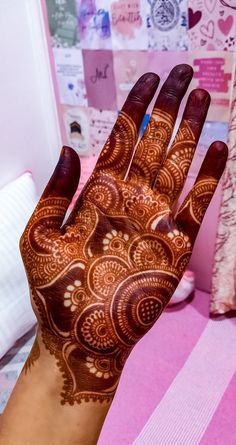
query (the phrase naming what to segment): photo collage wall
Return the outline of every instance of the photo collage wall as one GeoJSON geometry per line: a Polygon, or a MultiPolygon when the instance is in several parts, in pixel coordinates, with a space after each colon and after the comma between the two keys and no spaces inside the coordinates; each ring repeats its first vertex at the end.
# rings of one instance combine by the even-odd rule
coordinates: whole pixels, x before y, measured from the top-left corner
{"type": "MultiPolygon", "coordinates": [[[[154,71],[164,80],[173,66],[180,63],[190,63],[194,68],[195,73],[190,89],[198,87],[208,89],[212,98],[211,107],[208,115],[207,130],[203,134],[193,167],[190,173],[194,176],[207,148],[213,139],[227,140],[227,136],[235,68],[236,48],[236,1],[226,0],[45,0],[60,101],[59,113],[62,114],[67,136],[67,144],[73,147],[81,156],[84,175],[81,182],[81,187],[91,172],[98,156],[111,130],[129,91],[140,76],[146,71],[154,71]]],[[[144,118],[141,133],[147,124],[153,103],[144,118]]]]}

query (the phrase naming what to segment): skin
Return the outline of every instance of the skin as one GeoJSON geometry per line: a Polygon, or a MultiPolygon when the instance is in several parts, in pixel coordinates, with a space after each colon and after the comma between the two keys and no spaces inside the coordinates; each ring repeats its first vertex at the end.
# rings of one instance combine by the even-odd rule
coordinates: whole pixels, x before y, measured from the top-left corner
{"type": "Polygon", "coordinates": [[[102,151],[93,173],[81,194],[69,218],[64,222],[65,215],[79,181],[80,166],[77,154],[67,146],[63,148],[59,162],[21,238],[20,247],[30,287],[32,304],[38,320],[38,332],[34,346],[4,414],[0,444],[63,444],[95,444],[118,384],[123,367],[134,345],[154,324],[169,301],[188,263],[200,225],[224,169],[227,157],[227,148],[223,142],[215,142],[209,149],[192,190],[178,209],[177,203],[193,157],[210,102],[209,94],[203,90],[196,90],[190,93],[180,126],[168,153],[168,147],[181,101],[192,79],[192,69],[187,65],[179,65],[173,69],[157,97],[150,121],[142,138],[137,145],[138,133],[145,111],[157,88],[159,80],[157,75],[149,72],[141,77],[128,96],[111,134],[102,151]]]}

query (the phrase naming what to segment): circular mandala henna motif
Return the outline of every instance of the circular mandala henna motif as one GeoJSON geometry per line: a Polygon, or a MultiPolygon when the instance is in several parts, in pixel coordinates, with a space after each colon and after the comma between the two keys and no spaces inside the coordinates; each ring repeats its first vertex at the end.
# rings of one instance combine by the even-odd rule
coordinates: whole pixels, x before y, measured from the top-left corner
{"type": "Polygon", "coordinates": [[[172,244],[171,244],[175,249],[177,251],[185,250],[189,250],[191,248],[191,244],[188,236],[176,229],[174,229],[173,232],[169,232],[167,235],[170,240],[172,241],[172,244]]]}
{"type": "Polygon", "coordinates": [[[137,130],[135,124],[130,116],[123,112],[122,111],[119,115],[118,119],[112,133],[109,137],[102,151],[97,164],[97,167],[103,170],[108,169],[118,173],[127,168],[127,159],[129,155],[132,146],[137,136],[137,130]],[[124,134],[126,135],[124,138],[124,134]]]}
{"type": "Polygon", "coordinates": [[[137,317],[140,323],[140,324],[148,326],[153,324],[158,317],[158,316],[160,312],[160,303],[158,299],[153,297],[144,297],[138,304],[136,309],[137,317]]]}
{"type": "Polygon", "coordinates": [[[134,345],[153,324],[160,314],[171,297],[178,283],[178,278],[174,275],[157,272],[144,272],[128,278],[117,290],[114,296],[110,309],[110,316],[112,320],[113,326],[117,336],[123,344],[130,346],[134,345]]]}
{"type": "Polygon", "coordinates": [[[114,181],[109,175],[104,175],[94,180],[96,182],[90,182],[85,193],[87,199],[99,208],[100,210],[105,211],[111,210],[114,211],[117,207],[120,201],[120,197],[118,191],[117,186],[114,181]]]}
{"type": "Polygon", "coordinates": [[[125,201],[125,207],[128,215],[137,220],[140,221],[145,224],[145,222],[154,214],[152,213],[157,213],[159,209],[159,205],[157,200],[154,199],[150,196],[142,194],[135,196],[133,196],[125,201]]]}
{"type": "Polygon", "coordinates": [[[88,300],[88,298],[84,289],[81,285],[82,284],[80,280],[75,280],[73,284],[68,285],[64,294],[64,306],[69,308],[73,312],[77,309],[82,309],[88,300]]]}
{"type": "Polygon", "coordinates": [[[89,372],[93,374],[98,378],[109,379],[107,378],[113,377],[114,373],[114,366],[113,359],[107,358],[96,358],[88,356],[86,358],[86,365],[89,369],[89,372]]]}
{"type": "Polygon", "coordinates": [[[156,159],[156,153],[159,152],[161,155],[163,143],[164,145],[171,137],[172,132],[171,131],[171,123],[169,122],[159,121],[161,112],[159,111],[156,116],[157,122],[154,118],[150,118],[149,123],[149,129],[147,126],[147,130],[145,133],[145,138],[148,137],[147,156],[148,156],[150,161],[152,161],[156,159]],[[148,142],[156,144],[151,148],[150,147],[148,142]],[[151,156],[152,151],[154,155],[155,153],[155,157],[151,156]],[[157,148],[157,147],[159,147],[158,151],[157,148]]]}
{"type": "Polygon", "coordinates": [[[92,264],[89,269],[88,276],[88,285],[90,290],[97,298],[104,299],[113,293],[119,282],[126,276],[129,266],[126,262],[116,257],[111,256],[107,255],[105,260],[97,258],[92,264]]]}
{"type": "Polygon", "coordinates": [[[104,313],[104,307],[101,303],[96,305],[92,305],[87,308],[78,319],[75,326],[75,334],[78,341],[88,350],[93,352],[102,353],[106,354],[114,351],[116,347],[116,339],[114,335],[108,322],[107,318],[104,313]]]}
{"type": "Polygon", "coordinates": [[[29,232],[29,237],[31,245],[36,252],[43,254],[48,253],[52,251],[53,241],[50,237],[54,234],[55,228],[54,230],[53,224],[51,224],[45,220],[43,220],[40,224],[38,223],[33,224],[29,232]]]}
{"type": "Polygon", "coordinates": [[[199,182],[194,188],[192,192],[190,203],[191,210],[191,214],[195,222],[200,225],[203,217],[209,204],[210,198],[213,195],[215,188],[216,181],[212,179],[211,180],[207,179],[199,182]]]}
{"type": "Polygon", "coordinates": [[[105,237],[103,240],[103,250],[105,251],[109,250],[114,252],[115,253],[119,253],[123,254],[125,250],[125,246],[127,242],[129,239],[129,235],[125,233],[124,234],[120,231],[113,229],[113,230],[105,235],[105,237]]]}
{"type": "Polygon", "coordinates": [[[163,267],[169,264],[173,263],[173,254],[169,245],[163,240],[161,238],[154,235],[147,235],[138,238],[137,241],[134,241],[130,249],[130,256],[132,260],[138,268],[148,269],[151,268],[155,269],[156,264],[163,267]]]}

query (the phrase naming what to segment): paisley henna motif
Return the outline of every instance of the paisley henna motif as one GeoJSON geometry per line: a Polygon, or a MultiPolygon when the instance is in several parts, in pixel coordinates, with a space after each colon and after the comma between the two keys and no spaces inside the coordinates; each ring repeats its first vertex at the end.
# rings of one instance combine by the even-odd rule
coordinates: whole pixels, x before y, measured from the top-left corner
{"type": "MultiPolygon", "coordinates": [[[[186,119],[179,130],[168,156],[166,150],[174,125],[173,113],[155,108],[143,139],[139,143],[129,170],[129,165],[137,138],[137,129],[141,119],[135,108],[144,106],[138,99],[139,90],[129,96],[135,98],[135,107],[127,101],[103,150],[93,173],[81,194],[66,224],[62,225],[67,208],[77,185],[70,186],[72,168],[76,177],[77,156],[72,149],[66,149],[56,170],[21,238],[21,252],[28,276],[33,306],[38,319],[41,336],[45,347],[55,358],[62,375],[64,383],[61,389],[61,404],[90,401],[110,401],[114,394],[125,362],[133,346],[153,325],[170,299],[188,262],[198,229],[225,163],[226,155],[222,156],[221,165],[216,176],[209,174],[209,161],[201,171],[200,177],[175,220],[171,206],[181,190],[191,161],[198,137],[186,119]],[[187,224],[194,219],[194,230],[187,224]]],[[[142,80],[141,85],[146,85],[145,95],[150,98],[153,93],[148,81],[142,80]]],[[[205,108],[199,118],[199,126],[202,126],[206,112],[205,108]]],[[[29,364],[36,355],[33,351],[29,364]]]]}

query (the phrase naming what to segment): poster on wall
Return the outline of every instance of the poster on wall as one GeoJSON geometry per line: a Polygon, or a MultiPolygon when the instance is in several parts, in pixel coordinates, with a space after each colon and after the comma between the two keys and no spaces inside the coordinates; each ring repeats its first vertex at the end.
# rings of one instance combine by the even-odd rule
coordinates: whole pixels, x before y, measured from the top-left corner
{"type": "Polygon", "coordinates": [[[118,114],[116,111],[100,110],[93,108],[89,108],[90,120],[90,142],[92,150],[92,153],[96,155],[100,154],[101,150],[103,147],[107,139],[110,134],[118,116],[118,114]]]}
{"type": "Polygon", "coordinates": [[[57,82],[58,86],[60,101],[63,104],[72,105],[87,106],[87,95],[85,86],[84,75],[84,69],[82,56],[82,52],[80,49],[72,48],[53,48],[54,59],[55,63],[57,82]]]}
{"type": "Polygon", "coordinates": [[[187,31],[188,27],[188,4],[187,0],[171,0],[165,1],[147,0],[147,24],[148,48],[161,51],[177,50],[186,51],[188,48],[188,35],[187,31]]]}
{"type": "Polygon", "coordinates": [[[146,26],[146,1],[140,0],[110,0],[110,17],[112,36],[112,46],[113,50],[135,49],[139,50],[148,48],[148,42],[146,26]]]}
{"type": "Polygon", "coordinates": [[[113,52],[106,50],[83,50],[83,56],[85,80],[88,101],[88,105],[97,109],[112,110],[117,110],[116,95],[116,90],[113,66],[113,52]]]}
{"type": "Polygon", "coordinates": [[[210,51],[214,50],[227,51],[236,51],[236,4],[235,0],[190,0],[189,2],[189,49],[192,50],[201,49],[210,51]]]}
{"type": "Polygon", "coordinates": [[[81,41],[81,47],[84,49],[112,49],[111,31],[110,22],[110,16],[109,12],[110,4],[110,0],[96,0],[92,1],[82,0],[77,0],[76,5],[77,9],[77,13],[79,32],[80,37],[81,41]]]}
{"type": "Polygon", "coordinates": [[[75,149],[80,156],[91,156],[92,152],[90,144],[90,129],[89,112],[88,108],[82,107],[62,106],[62,110],[65,128],[67,137],[68,145],[75,149]]]}
{"type": "Polygon", "coordinates": [[[220,52],[196,51],[194,52],[189,52],[189,64],[193,66],[194,70],[194,75],[192,85],[195,88],[202,88],[207,90],[211,96],[211,105],[208,114],[207,119],[211,121],[228,122],[230,113],[230,106],[232,94],[232,72],[234,68],[235,59],[233,53],[227,52],[220,52]]]}
{"type": "MultiPolygon", "coordinates": [[[[117,96],[117,101],[118,109],[120,110],[129,92],[140,76],[146,72],[156,72],[160,77],[160,84],[159,88],[168,75],[173,66],[182,63],[187,63],[188,59],[188,52],[173,51],[170,58],[169,52],[162,52],[158,51],[154,52],[144,51],[118,51],[114,52],[114,69],[116,86],[117,96]]],[[[154,99],[149,106],[148,111],[150,112],[154,103],[154,99]]]]}
{"type": "Polygon", "coordinates": [[[77,16],[75,0],[46,0],[49,29],[51,37],[51,42],[52,46],[61,47],[79,47],[79,43],[80,41],[77,22],[77,16]]]}

